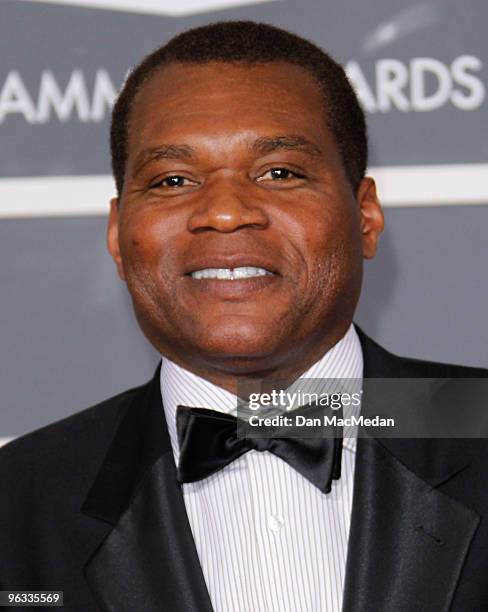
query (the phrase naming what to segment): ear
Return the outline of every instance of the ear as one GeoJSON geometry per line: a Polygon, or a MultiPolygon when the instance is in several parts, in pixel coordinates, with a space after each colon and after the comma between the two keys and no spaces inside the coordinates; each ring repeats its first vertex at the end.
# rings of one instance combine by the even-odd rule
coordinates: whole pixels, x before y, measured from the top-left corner
{"type": "Polygon", "coordinates": [[[370,177],[366,177],[362,179],[357,192],[357,200],[360,207],[362,240],[363,258],[370,259],[374,257],[376,253],[380,234],[381,234],[384,228],[384,216],[376,191],[376,186],[374,180],[370,177]]]}
{"type": "Polygon", "coordinates": [[[116,265],[119,277],[124,281],[126,280],[121,257],[120,253],[119,236],[119,229],[118,225],[119,219],[119,201],[117,197],[110,200],[110,211],[108,220],[107,235],[107,244],[108,250],[116,265]]]}

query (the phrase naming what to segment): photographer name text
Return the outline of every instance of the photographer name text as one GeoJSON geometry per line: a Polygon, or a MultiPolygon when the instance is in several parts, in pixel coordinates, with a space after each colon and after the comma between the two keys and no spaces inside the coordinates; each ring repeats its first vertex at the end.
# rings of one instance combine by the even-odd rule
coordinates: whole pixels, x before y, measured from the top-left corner
{"type": "Polygon", "coordinates": [[[308,418],[302,415],[287,416],[282,415],[271,417],[260,417],[256,415],[252,415],[248,420],[248,424],[253,427],[325,427],[329,426],[334,427],[395,427],[395,420],[392,418],[386,418],[378,416],[370,417],[365,417],[361,415],[355,415],[348,417],[342,417],[335,415],[324,415],[320,417],[308,418]]]}

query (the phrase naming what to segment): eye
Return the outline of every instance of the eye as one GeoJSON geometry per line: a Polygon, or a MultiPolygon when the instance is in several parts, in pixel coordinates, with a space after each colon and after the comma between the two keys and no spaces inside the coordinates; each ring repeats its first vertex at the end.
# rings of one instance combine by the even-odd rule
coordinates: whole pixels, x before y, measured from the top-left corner
{"type": "Polygon", "coordinates": [[[260,176],[258,177],[257,181],[261,182],[270,180],[273,181],[283,181],[297,179],[301,179],[305,178],[305,176],[287,168],[277,167],[270,169],[260,176]]]}
{"type": "Polygon", "coordinates": [[[150,186],[151,189],[160,187],[167,188],[178,188],[191,186],[196,184],[195,182],[185,177],[178,175],[170,175],[156,182],[150,186]]]}

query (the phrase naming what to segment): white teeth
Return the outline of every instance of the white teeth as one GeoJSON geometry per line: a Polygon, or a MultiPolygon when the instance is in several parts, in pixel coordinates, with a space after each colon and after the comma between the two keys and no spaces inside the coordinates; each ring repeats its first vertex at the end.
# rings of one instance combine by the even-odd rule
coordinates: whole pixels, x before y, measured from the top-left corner
{"type": "Polygon", "coordinates": [[[218,269],[217,272],[217,278],[220,279],[228,279],[232,278],[232,270],[226,269],[218,269]]]}
{"type": "Polygon", "coordinates": [[[272,275],[273,273],[263,268],[245,266],[247,267],[240,267],[232,269],[226,268],[209,268],[195,271],[191,273],[192,278],[198,279],[213,278],[228,280],[252,278],[253,277],[268,275],[272,275]]]}

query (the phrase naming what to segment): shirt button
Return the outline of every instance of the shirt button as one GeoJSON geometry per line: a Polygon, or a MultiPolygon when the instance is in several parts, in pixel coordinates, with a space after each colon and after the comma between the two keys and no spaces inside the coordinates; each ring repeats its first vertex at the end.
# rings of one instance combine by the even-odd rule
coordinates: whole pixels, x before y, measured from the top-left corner
{"type": "Polygon", "coordinates": [[[273,514],[268,517],[268,525],[271,531],[276,532],[280,531],[284,525],[284,521],[283,517],[277,514],[273,514]]]}

